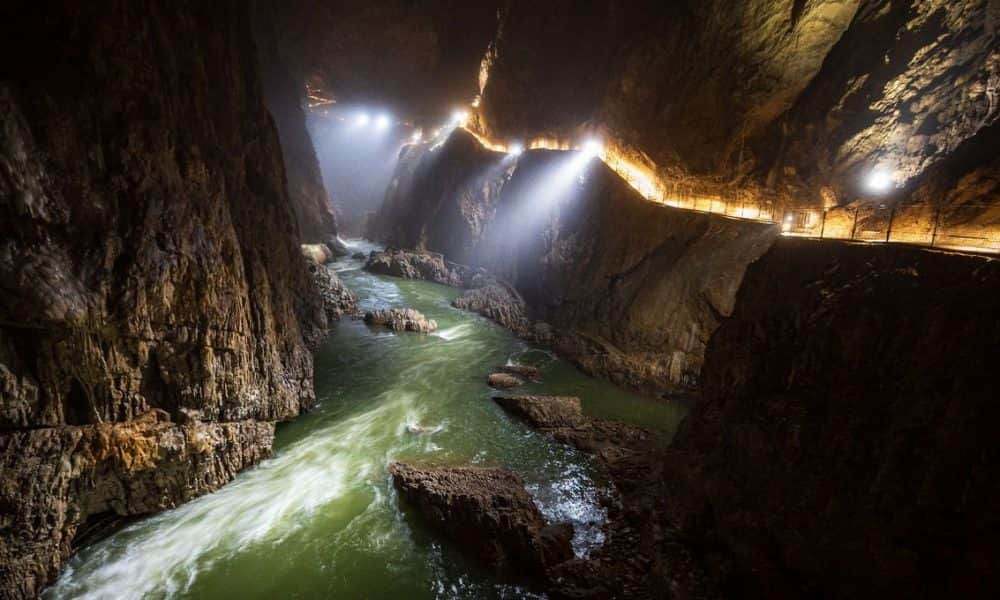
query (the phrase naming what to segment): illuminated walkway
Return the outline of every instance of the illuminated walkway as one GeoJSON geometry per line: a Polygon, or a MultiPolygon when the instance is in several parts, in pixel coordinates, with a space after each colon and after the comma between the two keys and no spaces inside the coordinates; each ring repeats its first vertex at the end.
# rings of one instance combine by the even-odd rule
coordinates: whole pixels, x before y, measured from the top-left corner
{"type": "MultiPolygon", "coordinates": [[[[778,209],[772,200],[765,200],[749,192],[730,198],[693,193],[676,184],[659,179],[653,171],[627,159],[625,153],[617,148],[601,143],[593,153],[641,195],[649,201],[668,206],[729,217],[781,225],[783,235],[820,239],[849,240],[873,243],[899,243],[976,253],[1000,253],[1000,233],[974,222],[984,209],[993,208],[987,204],[949,207],[947,216],[938,208],[926,203],[893,206],[876,202],[864,207],[836,207],[825,209],[809,207],[778,209]]],[[[490,140],[465,126],[466,116],[459,115],[458,122],[485,147],[496,152],[518,154],[526,148],[571,151],[585,149],[581,146],[549,138],[537,138],[525,144],[517,143],[506,144],[490,140]]]]}

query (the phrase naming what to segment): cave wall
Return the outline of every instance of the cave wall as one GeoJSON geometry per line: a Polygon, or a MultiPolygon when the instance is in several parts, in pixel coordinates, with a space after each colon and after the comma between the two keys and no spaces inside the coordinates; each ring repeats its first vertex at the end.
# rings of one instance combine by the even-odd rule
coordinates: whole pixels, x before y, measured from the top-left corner
{"type": "Polygon", "coordinates": [[[728,315],[745,267],[770,245],[778,234],[778,227],[671,208],[646,201],[596,159],[575,175],[560,175],[579,155],[556,151],[529,151],[516,159],[485,149],[471,134],[457,129],[442,145],[409,146],[402,152],[397,172],[381,210],[371,222],[370,236],[395,246],[440,252],[455,262],[481,266],[514,285],[530,307],[532,318],[549,323],[558,333],[554,341],[557,351],[591,373],[656,394],[688,390],[697,383],[706,343],[718,324],[728,315]]]}
{"type": "Polygon", "coordinates": [[[724,195],[749,188],[763,198],[790,205],[819,207],[847,203],[866,194],[862,185],[866,173],[884,166],[902,183],[918,180],[926,169],[993,122],[999,116],[1000,50],[997,39],[1000,5],[994,0],[922,1],[866,0],[698,1],[666,3],[644,0],[584,3],[557,0],[544,5],[514,0],[506,4],[499,31],[484,61],[482,102],[472,126],[489,137],[501,141],[545,137],[576,141],[586,132],[598,132],[630,159],[687,188],[724,195]]]}
{"type": "Polygon", "coordinates": [[[731,317],[722,323],[709,343],[703,373],[703,399],[683,423],[669,451],[663,485],[673,504],[664,510],[682,523],[686,536],[711,566],[733,561],[729,571],[734,597],[992,597],[998,584],[1000,522],[993,507],[1000,488],[1000,460],[996,443],[1000,430],[993,363],[1000,350],[1000,263],[994,260],[895,246],[868,246],[782,238],[748,268],[731,317]]]}
{"type": "Polygon", "coordinates": [[[91,4],[14,2],[0,9],[4,55],[23,59],[5,62],[0,78],[0,501],[0,589],[4,598],[36,595],[68,556],[75,531],[89,515],[109,511],[124,515],[161,510],[216,488],[269,453],[275,421],[292,418],[312,401],[312,358],[305,341],[315,342],[324,333],[325,315],[298,247],[298,232],[288,197],[278,138],[262,99],[249,16],[241,2],[135,3],[111,0],[91,4]]]}
{"type": "Polygon", "coordinates": [[[329,194],[324,185],[314,145],[307,127],[304,106],[305,81],[278,49],[278,34],[275,30],[277,5],[259,1],[253,3],[253,16],[255,35],[259,49],[258,57],[264,101],[275,122],[278,133],[285,165],[288,192],[295,215],[302,243],[324,243],[337,236],[337,224],[329,194]]]}

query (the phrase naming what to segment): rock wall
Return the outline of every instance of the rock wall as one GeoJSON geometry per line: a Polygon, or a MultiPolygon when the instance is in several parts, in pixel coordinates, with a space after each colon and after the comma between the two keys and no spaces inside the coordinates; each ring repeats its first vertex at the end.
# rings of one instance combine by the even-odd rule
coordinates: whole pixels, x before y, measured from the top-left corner
{"type": "Polygon", "coordinates": [[[88,4],[15,2],[0,9],[4,55],[23,57],[0,72],[0,462],[0,597],[35,596],[67,556],[77,528],[95,513],[140,514],[169,507],[224,484],[239,470],[269,454],[274,421],[295,417],[312,399],[312,358],[303,338],[317,340],[326,323],[322,305],[298,246],[298,234],[287,194],[277,135],[262,100],[247,8],[237,2],[134,3],[111,0],[88,4]]]}
{"type": "Polygon", "coordinates": [[[696,384],[706,341],[730,310],[744,270],[778,236],[776,226],[719,217],[656,205],[643,199],[600,162],[581,163],[577,153],[529,151],[517,159],[485,150],[471,135],[459,129],[442,146],[409,146],[402,155],[396,178],[368,234],[397,246],[440,252],[453,261],[483,267],[514,285],[528,304],[531,319],[545,321],[569,336],[557,348],[587,371],[652,392],[680,391],[696,384]]]}
{"type": "Polygon", "coordinates": [[[895,246],[869,246],[782,239],[748,269],[731,317],[722,324],[709,343],[703,375],[703,399],[682,425],[668,453],[663,484],[674,505],[667,510],[682,522],[685,535],[710,565],[725,565],[735,597],[991,597],[998,585],[1000,523],[993,507],[1000,488],[1000,461],[996,443],[1000,430],[993,362],[1000,349],[1000,262],[895,246]]]}
{"type": "Polygon", "coordinates": [[[730,194],[753,187],[765,197],[801,206],[847,203],[866,193],[862,185],[865,175],[877,166],[892,171],[901,183],[909,182],[1000,117],[997,89],[1000,84],[999,5],[993,0],[896,2],[891,0],[695,0],[667,3],[649,0],[580,3],[566,0],[547,2],[543,11],[535,3],[514,0],[506,5],[499,31],[483,63],[482,100],[474,126],[489,137],[505,141],[541,137],[578,140],[584,131],[597,131],[631,158],[684,188],[730,194]]]}
{"type": "Polygon", "coordinates": [[[323,243],[337,236],[337,225],[328,193],[324,185],[313,143],[307,128],[302,96],[305,89],[303,78],[297,75],[279,50],[275,29],[276,13],[280,8],[267,2],[258,1],[253,3],[255,37],[260,48],[259,57],[261,81],[265,104],[273,116],[280,140],[286,172],[288,192],[295,214],[301,239],[304,243],[323,243]]]}

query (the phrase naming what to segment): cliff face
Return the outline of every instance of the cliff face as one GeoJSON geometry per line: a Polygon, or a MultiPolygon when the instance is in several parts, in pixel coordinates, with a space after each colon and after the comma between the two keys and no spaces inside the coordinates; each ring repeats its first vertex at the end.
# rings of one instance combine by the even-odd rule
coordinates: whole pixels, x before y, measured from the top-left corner
{"type": "Polygon", "coordinates": [[[703,400],[682,425],[667,456],[664,488],[675,501],[670,511],[683,522],[686,535],[710,559],[719,553],[733,559],[735,590],[772,597],[989,597],[997,588],[999,523],[993,507],[1000,483],[996,440],[1000,429],[992,362],[1000,349],[1000,316],[996,299],[1000,286],[1000,264],[994,261],[891,246],[864,246],[782,239],[748,269],[733,312],[709,342],[703,376],[703,400]]]}
{"type": "Polygon", "coordinates": [[[528,303],[532,318],[547,322],[565,335],[556,348],[587,371],[653,392],[678,391],[696,384],[707,339],[730,310],[745,267],[768,247],[778,233],[775,226],[724,218],[656,205],[645,200],[597,160],[585,164],[576,153],[529,151],[517,159],[485,150],[471,135],[459,129],[441,147],[412,146],[403,151],[395,180],[369,234],[397,246],[438,251],[453,261],[484,267],[514,285],[528,303]]]}
{"type": "Polygon", "coordinates": [[[303,339],[317,339],[326,321],[298,245],[298,235],[285,188],[279,141],[261,98],[249,21],[244,7],[235,2],[137,5],[111,1],[94,5],[17,3],[3,9],[4,40],[29,40],[17,70],[4,70],[0,84],[0,448],[0,587],[6,597],[32,596],[52,577],[69,552],[74,533],[89,515],[110,511],[123,515],[163,509],[215,488],[270,452],[274,421],[293,417],[312,400],[312,359],[303,339]]]}
{"type": "Polygon", "coordinates": [[[697,190],[722,190],[717,186],[754,187],[797,207],[846,204],[864,193],[861,183],[868,172],[879,166],[893,173],[899,182],[909,182],[997,119],[1000,60],[997,39],[1000,5],[990,0],[895,2],[888,0],[748,0],[735,3],[722,0],[663,3],[650,0],[582,3],[560,0],[546,3],[545,11],[528,2],[509,2],[501,26],[483,65],[482,103],[474,126],[489,137],[504,141],[548,136],[576,141],[584,131],[599,131],[624,154],[668,180],[697,190]]]}
{"type": "Polygon", "coordinates": [[[255,36],[260,50],[258,54],[265,103],[273,117],[278,133],[285,164],[288,192],[303,243],[324,243],[337,236],[337,225],[328,194],[325,188],[313,143],[306,126],[306,117],[303,107],[304,80],[297,75],[279,50],[275,29],[278,7],[266,2],[254,2],[255,36]]]}

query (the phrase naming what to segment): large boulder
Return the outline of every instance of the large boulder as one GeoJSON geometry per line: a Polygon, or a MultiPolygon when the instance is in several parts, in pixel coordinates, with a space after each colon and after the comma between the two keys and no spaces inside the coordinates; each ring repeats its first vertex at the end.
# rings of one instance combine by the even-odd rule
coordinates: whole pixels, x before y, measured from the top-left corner
{"type": "Polygon", "coordinates": [[[568,396],[540,396],[525,395],[525,396],[497,397],[493,400],[507,411],[517,416],[537,428],[546,429],[568,427],[576,427],[584,423],[584,419],[580,398],[568,396]]]}
{"type": "Polygon", "coordinates": [[[314,263],[309,266],[323,302],[324,309],[329,320],[338,320],[345,316],[354,317],[358,316],[360,312],[357,298],[353,291],[346,287],[335,272],[323,265],[314,263]]]}
{"type": "Polygon", "coordinates": [[[523,385],[524,381],[518,377],[507,373],[493,373],[488,376],[487,381],[488,385],[496,389],[507,389],[517,387],[523,385]]]}
{"type": "Polygon", "coordinates": [[[454,287],[467,288],[485,284],[487,280],[485,273],[482,269],[476,269],[445,260],[441,254],[425,252],[412,252],[391,248],[380,252],[373,252],[369,257],[364,269],[374,273],[410,279],[420,279],[454,287]]]}
{"type": "Polygon", "coordinates": [[[548,569],[574,557],[571,545],[572,526],[565,524],[547,525],[520,478],[509,470],[499,468],[418,466],[394,462],[389,468],[394,484],[404,498],[414,505],[423,518],[432,526],[441,530],[461,547],[503,575],[523,574],[544,575],[548,569]]]}
{"type": "Polygon", "coordinates": [[[508,286],[496,281],[492,281],[483,286],[468,290],[454,300],[451,304],[456,308],[477,313],[494,321],[521,337],[529,338],[540,337],[535,334],[535,329],[527,315],[527,309],[524,301],[517,292],[508,286]]]}
{"type": "Polygon", "coordinates": [[[302,244],[300,247],[302,254],[311,262],[318,265],[323,265],[333,260],[335,256],[330,249],[324,244],[302,244]]]}
{"type": "Polygon", "coordinates": [[[394,331],[407,331],[419,333],[430,333],[439,329],[436,320],[427,319],[422,313],[413,309],[382,309],[384,310],[369,311],[364,316],[364,322],[370,325],[383,326],[394,331]]]}

